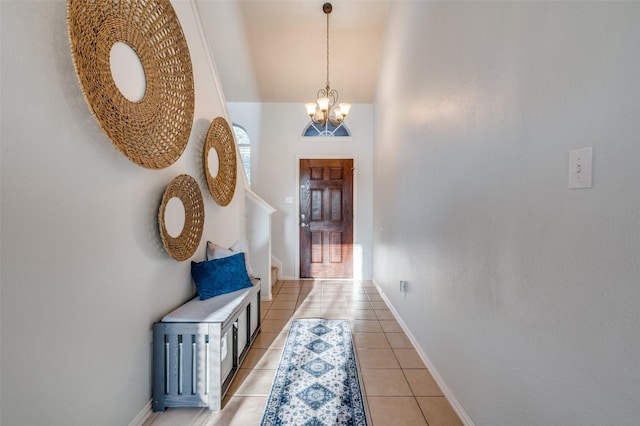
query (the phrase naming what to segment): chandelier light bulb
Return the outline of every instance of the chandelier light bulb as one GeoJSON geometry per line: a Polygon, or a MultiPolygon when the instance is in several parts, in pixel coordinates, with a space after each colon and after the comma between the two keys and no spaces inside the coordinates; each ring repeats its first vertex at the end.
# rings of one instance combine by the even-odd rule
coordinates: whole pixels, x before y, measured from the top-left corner
{"type": "Polygon", "coordinates": [[[310,117],[313,117],[315,115],[316,109],[316,103],[306,103],[305,106],[307,113],[310,117]]]}
{"type": "Polygon", "coordinates": [[[322,98],[318,98],[317,103],[320,110],[324,112],[329,110],[329,98],[324,97],[322,98]]]}
{"type": "Polygon", "coordinates": [[[345,117],[347,116],[350,110],[351,106],[349,103],[340,103],[339,106],[340,111],[342,116],[345,117]]]}

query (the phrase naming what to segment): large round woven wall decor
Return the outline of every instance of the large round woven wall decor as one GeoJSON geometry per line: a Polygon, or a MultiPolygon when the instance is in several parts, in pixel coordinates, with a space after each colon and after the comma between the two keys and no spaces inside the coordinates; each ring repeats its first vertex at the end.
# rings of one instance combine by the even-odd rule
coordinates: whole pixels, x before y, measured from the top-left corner
{"type": "Polygon", "coordinates": [[[163,196],[158,215],[158,219],[162,241],[165,249],[171,257],[179,261],[183,261],[189,258],[194,254],[200,243],[202,237],[204,224],[204,203],[200,189],[194,178],[186,174],[182,174],[173,179],[165,191],[163,196]],[[165,222],[165,216],[167,205],[172,198],[178,197],[184,206],[184,226],[180,234],[176,237],[172,237],[168,231],[165,222]]]}
{"type": "Polygon", "coordinates": [[[184,151],[188,142],[193,122],[194,108],[194,86],[191,60],[186,40],[175,12],[169,0],[67,0],[67,19],[69,39],[76,71],[85,99],[104,132],[108,135],[117,149],[138,165],[152,169],[161,169],[173,164],[184,151]],[[112,49],[116,43],[124,43],[134,51],[142,64],[145,82],[144,93],[139,100],[131,101],[121,93],[112,76],[110,61],[112,49]]]}
{"type": "Polygon", "coordinates": [[[222,117],[217,117],[212,122],[208,131],[203,152],[203,157],[204,171],[209,189],[212,196],[216,203],[222,206],[228,205],[231,201],[235,192],[237,172],[236,151],[236,147],[232,131],[227,121],[222,117]],[[215,149],[218,159],[218,172],[216,176],[212,176],[210,168],[209,151],[215,149]]]}

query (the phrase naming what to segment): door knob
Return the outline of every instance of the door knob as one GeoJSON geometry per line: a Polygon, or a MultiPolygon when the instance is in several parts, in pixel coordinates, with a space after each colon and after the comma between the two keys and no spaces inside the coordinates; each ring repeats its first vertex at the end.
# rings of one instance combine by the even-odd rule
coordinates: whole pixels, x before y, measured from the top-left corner
{"type": "Polygon", "coordinates": [[[303,227],[303,228],[308,226],[309,225],[303,222],[301,223],[301,227],[303,227]]]}

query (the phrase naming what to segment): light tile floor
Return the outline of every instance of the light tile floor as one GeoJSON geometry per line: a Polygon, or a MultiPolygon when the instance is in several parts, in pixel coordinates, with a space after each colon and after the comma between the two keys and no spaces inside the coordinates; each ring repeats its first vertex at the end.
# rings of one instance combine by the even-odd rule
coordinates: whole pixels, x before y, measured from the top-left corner
{"type": "Polygon", "coordinates": [[[145,422],[145,426],[215,425],[246,426],[259,425],[292,318],[320,317],[334,319],[350,319],[368,413],[369,424],[374,426],[411,425],[446,426],[461,425],[460,421],[372,282],[364,281],[297,280],[293,281],[278,281],[273,289],[273,301],[261,303],[262,326],[261,331],[238,372],[223,402],[223,409],[218,413],[212,413],[206,409],[184,409],[170,408],[162,413],[155,413],[145,422]]]}

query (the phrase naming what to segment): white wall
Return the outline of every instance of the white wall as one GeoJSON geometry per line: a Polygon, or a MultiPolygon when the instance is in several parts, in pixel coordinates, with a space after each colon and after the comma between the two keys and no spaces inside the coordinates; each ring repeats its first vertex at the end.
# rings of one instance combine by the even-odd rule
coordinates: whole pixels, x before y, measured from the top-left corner
{"type": "Polygon", "coordinates": [[[1,1],[2,73],[1,227],[2,341],[2,425],[127,425],[151,399],[151,351],[150,332],[152,323],[193,295],[188,262],[176,262],[165,253],[158,233],[157,212],[164,189],[175,176],[186,172],[198,180],[205,202],[205,233],[193,260],[203,260],[206,238],[228,245],[244,233],[244,190],[239,186],[231,206],[220,208],[209,195],[202,170],[201,151],[210,120],[225,113],[200,40],[190,2],[176,2],[175,7],[185,31],[193,63],[196,94],[194,122],[190,141],[182,157],[169,168],[154,171],[139,167],[118,153],[92,116],[83,98],[74,69],[67,37],[66,2],[36,1],[1,1]]]}
{"type": "Polygon", "coordinates": [[[528,425],[637,424],[640,417],[640,309],[640,167],[640,48],[640,3],[628,2],[393,2],[391,9],[375,116],[377,120],[374,171],[374,276],[430,361],[476,425],[528,425]],[[568,152],[588,145],[594,148],[593,189],[568,190],[568,152]],[[406,299],[397,291],[401,278],[410,281],[406,299]]]}
{"type": "Polygon", "coordinates": [[[362,252],[362,277],[369,280],[372,275],[371,233],[372,225],[372,186],[373,106],[368,104],[354,104],[347,120],[354,141],[301,142],[299,138],[308,121],[303,104],[291,103],[228,103],[230,119],[246,128],[252,143],[252,166],[251,188],[261,197],[278,210],[272,217],[272,254],[283,263],[282,276],[292,278],[299,276],[298,186],[299,158],[354,157],[356,161],[355,186],[354,242],[362,252]],[[284,204],[284,197],[294,197],[294,204],[284,204]]]}
{"type": "Polygon", "coordinates": [[[251,49],[247,38],[244,19],[241,10],[242,2],[230,1],[193,0],[197,6],[198,12],[208,20],[204,25],[204,31],[208,45],[216,58],[233,58],[233,60],[219,61],[216,65],[221,82],[223,82],[225,98],[235,100],[251,100],[259,98],[259,91],[257,85],[257,80],[251,56],[251,49]]]}

